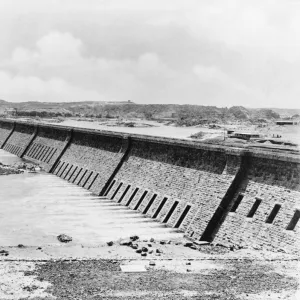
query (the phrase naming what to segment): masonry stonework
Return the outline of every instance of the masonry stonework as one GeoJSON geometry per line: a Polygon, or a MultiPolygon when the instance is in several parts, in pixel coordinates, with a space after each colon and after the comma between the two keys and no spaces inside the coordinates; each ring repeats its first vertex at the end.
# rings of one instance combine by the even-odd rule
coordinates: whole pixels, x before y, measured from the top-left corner
{"type": "Polygon", "coordinates": [[[24,149],[29,142],[32,135],[35,129],[33,125],[29,125],[20,123],[16,123],[16,125],[13,132],[6,142],[3,148],[3,149],[12,153],[19,156],[22,154],[24,149]]]}
{"type": "Polygon", "coordinates": [[[193,239],[204,239],[227,245],[249,245],[267,248],[277,248],[287,252],[296,252],[300,235],[300,226],[297,222],[300,215],[300,191],[299,184],[300,164],[299,153],[276,150],[253,149],[249,147],[226,147],[181,140],[133,135],[128,136],[124,134],[59,126],[0,120],[0,144],[5,150],[41,164],[44,169],[64,179],[87,189],[98,195],[105,195],[110,199],[157,220],[169,226],[178,228],[193,239]]]}
{"type": "Polygon", "coordinates": [[[12,122],[8,122],[4,120],[0,120],[0,148],[3,148],[7,140],[14,129],[14,123],[12,122]]]}

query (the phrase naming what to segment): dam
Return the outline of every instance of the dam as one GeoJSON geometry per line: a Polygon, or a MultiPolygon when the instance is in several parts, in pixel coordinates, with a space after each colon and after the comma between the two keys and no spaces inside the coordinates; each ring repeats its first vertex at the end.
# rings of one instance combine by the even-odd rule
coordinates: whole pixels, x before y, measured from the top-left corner
{"type": "MultiPolygon", "coordinates": [[[[300,188],[299,184],[300,158],[298,152],[240,146],[230,147],[169,138],[162,138],[53,125],[21,122],[2,119],[0,123],[0,148],[19,157],[39,164],[55,182],[56,177],[64,179],[66,183],[62,190],[74,185],[81,187],[80,192],[87,190],[91,201],[96,196],[103,205],[111,203],[115,206],[129,208],[140,216],[146,217],[182,233],[195,240],[207,241],[224,245],[248,246],[253,245],[267,249],[284,249],[285,252],[294,253],[298,252],[300,208],[300,188]]],[[[94,230],[98,225],[93,223],[94,230]]],[[[48,200],[41,198],[40,202],[48,200]]],[[[137,221],[134,226],[140,226],[137,221]]]]}

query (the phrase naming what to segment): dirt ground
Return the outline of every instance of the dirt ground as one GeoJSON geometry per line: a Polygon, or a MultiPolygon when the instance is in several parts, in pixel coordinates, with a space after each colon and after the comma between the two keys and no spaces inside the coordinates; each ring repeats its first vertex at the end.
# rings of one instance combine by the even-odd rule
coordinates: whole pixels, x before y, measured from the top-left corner
{"type": "Polygon", "coordinates": [[[56,249],[52,247],[45,248],[7,247],[8,256],[0,256],[0,299],[47,299],[127,299],[210,299],[231,299],[238,300],[243,299],[264,300],[283,299],[296,300],[300,299],[299,282],[300,276],[299,257],[282,253],[278,253],[245,249],[234,251],[219,246],[207,245],[197,246],[196,250],[185,246],[185,241],[171,241],[163,245],[158,241],[139,241],[135,242],[139,249],[147,246],[147,256],[143,256],[130,246],[122,246],[116,242],[112,247],[106,246],[86,250],[84,254],[78,252],[78,248],[70,245],[64,245],[56,249]],[[48,256],[38,255],[45,252],[48,256]],[[155,249],[159,249],[159,255],[155,249]]]}

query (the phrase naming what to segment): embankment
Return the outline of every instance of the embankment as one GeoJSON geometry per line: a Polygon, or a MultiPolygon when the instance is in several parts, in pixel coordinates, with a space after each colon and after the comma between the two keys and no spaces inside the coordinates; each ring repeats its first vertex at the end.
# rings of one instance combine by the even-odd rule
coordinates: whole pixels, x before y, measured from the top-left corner
{"type": "Polygon", "coordinates": [[[2,148],[21,157],[41,164],[45,170],[89,190],[98,195],[104,195],[110,199],[170,226],[177,228],[193,238],[231,245],[255,245],[259,247],[283,248],[288,252],[297,252],[297,240],[300,234],[300,228],[297,224],[300,217],[300,198],[299,181],[300,161],[298,153],[291,154],[287,152],[218,146],[181,140],[133,135],[42,124],[37,125],[0,120],[0,144],[2,148]]]}

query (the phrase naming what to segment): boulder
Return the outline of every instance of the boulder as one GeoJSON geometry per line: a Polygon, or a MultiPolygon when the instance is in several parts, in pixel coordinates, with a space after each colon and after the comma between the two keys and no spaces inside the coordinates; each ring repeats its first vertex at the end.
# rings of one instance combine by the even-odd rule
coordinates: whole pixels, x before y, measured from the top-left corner
{"type": "Polygon", "coordinates": [[[193,242],[186,242],[184,245],[184,247],[189,247],[193,246],[193,242]]]}
{"type": "Polygon", "coordinates": [[[135,241],[139,239],[140,238],[136,235],[133,236],[132,237],[131,235],[130,240],[135,241]]]}
{"type": "Polygon", "coordinates": [[[124,239],[120,241],[120,245],[123,246],[131,246],[132,244],[132,240],[130,239],[124,239]]]}
{"type": "Polygon", "coordinates": [[[4,256],[8,256],[9,254],[10,253],[6,250],[0,250],[0,255],[4,256]]]}
{"type": "Polygon", "coordinates": [[[60,242],[65,243],[71,242],[72,241],[72,237],[69,236],[65,234],[61,234],[57,236],[57,238],[60,242]]]}
{"type": "Polygon", "coordinates": [[[133,249],[138,249],[138,244],[132,244],[131,247],[133,249]]]}

